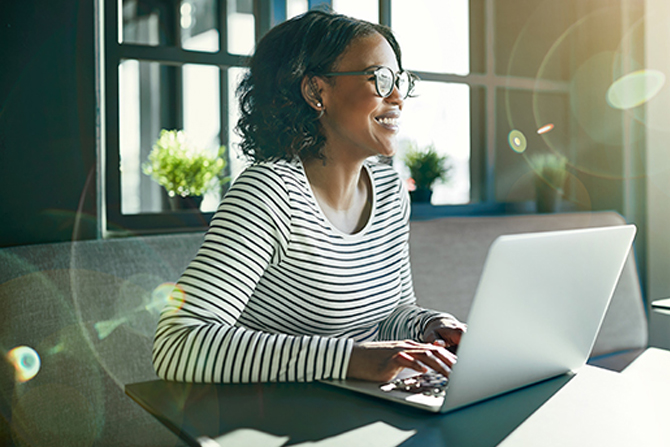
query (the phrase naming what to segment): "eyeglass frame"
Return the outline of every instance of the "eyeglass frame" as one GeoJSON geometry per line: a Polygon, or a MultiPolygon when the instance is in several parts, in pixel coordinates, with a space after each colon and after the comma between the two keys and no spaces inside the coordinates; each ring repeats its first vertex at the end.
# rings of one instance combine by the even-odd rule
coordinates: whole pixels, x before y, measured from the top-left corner
{"type": "Polygon", "coordinates": [[[407,73],[409,81],[409,86],[407,92],[402,99],[409,98],[419,78],[411,72],[406,70],[395,72],[389,67],[385,66],[376,66],[372,69],[363,71],[336,72],[326,73],[322,75],[326,77],[337,76],[360,75],[374,75],[375,84],[375,88],[378,95],[383,98],[386,98],[392,95],[394,89],[399,89],[398,84],[400,77],[403,73],[407,73]],[[386,69],[392,73],[393,77],[393,87],[387,95],[382,95],[379,89],[378,82],[376,73],[381,69],[386,69]]]}

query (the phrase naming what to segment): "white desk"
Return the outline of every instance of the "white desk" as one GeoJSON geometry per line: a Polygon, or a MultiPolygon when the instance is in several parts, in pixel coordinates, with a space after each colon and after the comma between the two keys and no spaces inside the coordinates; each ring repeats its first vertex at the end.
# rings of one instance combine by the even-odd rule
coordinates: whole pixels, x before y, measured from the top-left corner
{"type": "MultiPolygon", "coordinates": [[[[648,380],[652,380],[665,383],[670,381],[670,351],[653,347],[648,349],[621,372],[627,376],[648,380]]],[[[670,440],[668,444],[670,445],[670,440]]]]}
{"type": "Polygon", "coordinates": [[[318,383],[212,384],[192,384],[156,380],[126,386],[126,393],[190,445],[198,445],[198,439],[223,437],[227,445],[241,439],[248,445],[249,436],[262,437],[261,445],[270,445],[270,441],[304,447],[315,444],[352,446],[352,438],[365,440],[365,447],[373,445],[368,439],[373,436],[379,445],[391,436],[404,446],[484,447],[602,446],[643,447],[670,446],[670,434],[665,426],[670,415],[670,379],[665,379],[663,370],[670,364],[670,352],[650,348],[621,374],[588,365],[574,377],[562,376],[447,414],[432,414],[416,409],[318,383]]]}
{"type": "Polygon", "coordinates": [[[614,372],[590,366],[584,367],[576,376],[515,430],[501,443],[500,447],[537,446],[575,447],[586,446],[629,447],[633,446],[656,447],[670,447],[670,433],[667,428],[667,422],[670,418],[670,351],[650,348],[621,373],[614,372]]]}

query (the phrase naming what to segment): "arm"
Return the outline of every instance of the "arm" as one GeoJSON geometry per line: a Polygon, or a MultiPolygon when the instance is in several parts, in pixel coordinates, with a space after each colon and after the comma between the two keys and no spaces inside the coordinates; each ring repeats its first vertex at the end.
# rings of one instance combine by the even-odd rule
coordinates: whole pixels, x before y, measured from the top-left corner
{"type": "Polygon", "coordinates": [[[310,336],[294,336],[253,331],[239,326],[238,320],[261,277],[270,264],[279,262],[288,242],[290,229],[290,212],[287,193],[281,178],[268,166],[258,166],[250,169],[240,176],[224,199],[212,222],[201,248],[178,282],[177,294],[182,296],[167,305],[161,315],[154,342],[153,359],[155,369],[159,377],[168,380],[208,382],[295,381],[345,377],[352,344],[350,340],[310,336]]]}
{"type": "MultiPolygon", "coordinates": [[[[378,338],[385,341],[357,343],[352,350],[347,376],[366,380],[385,381],[392,380],[403,368],[410,368],[420,372],[425,372],[427,366],[446,376],[450,374],[452,366],[456,360],[455,355],[444,348],[448,345],[441,338],[434,335],[444,335],[442,325],[446,322],[459,322],[451,315],[417,307],[411,277],[408,242],[406,238],[403,242],[402,263],[400,274],[401,290],[398,304],[390,316],[380,323],[378,338]],[[430,334],[430,339],[426,336],[430,334]]],[[[409,224],[409,204],[407,192],[400,186],[399,191],[401,201],[400,212],[407,228],[409,224]]],[[[460,331],[456,343],[460,340],[460,331]]]]}
{"type": "Polygon", "coordinates": [[[410,368],[422,373],[429,367],[445,376],[449,376],[451,368],[456,361],[456,357],[453,352],[457,346],[465,326],[449,314],[424,309],[417,306],[409,273],[409,259],[403,271],[403,292],[400,302],[389,317],[380,324],[379,339],[389,341],[357,343],[352,350],[347,377],[378,381],[390,381],[404,368],[410,368]]]}
{"type": "MultiPolygon", "coordinates": [[[[431,343],[440,338],[435,336],[435,331],[438,326],[437,322],[450,322],[458,325],[459,329],[465,326],[449,314],[422,308],[417,305],[412,281],[408,236],[403,242],[403,250],[402,267],[400,271],[400,280],[402,285],[401,296],[397,305],[393,312],[385,321],[380,324],[380,333],[379,338],[383,340],[400,340],[407,339],[431,343]]],[[[409,195],[402,182],[399,181],[400,212],[407,228],[407,235],[409,232],[409,220],[410,208],[409,195]]],[[[448,345],[458,345],[457,341],[453,343],[448,345]]]]}

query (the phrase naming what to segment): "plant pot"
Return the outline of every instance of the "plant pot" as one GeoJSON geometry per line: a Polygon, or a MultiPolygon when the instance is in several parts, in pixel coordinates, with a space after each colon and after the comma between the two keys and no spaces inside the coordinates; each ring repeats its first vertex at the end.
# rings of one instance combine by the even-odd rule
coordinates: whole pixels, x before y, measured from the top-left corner
{"type": "Polygon", "coordinates": [[[201,204],[203,200],[203,196],[189,196],[185,197],[179,196],[175,196],[167,198],[172,211],[189,210],[199,210],[201,204]]]}
{"type": "Polygon", "coordinates": [[[410,196],[412,203],[430,203],[432,197],[433,191],[427,188],[418,188],[413,191],[410,191],[410,196]]]}

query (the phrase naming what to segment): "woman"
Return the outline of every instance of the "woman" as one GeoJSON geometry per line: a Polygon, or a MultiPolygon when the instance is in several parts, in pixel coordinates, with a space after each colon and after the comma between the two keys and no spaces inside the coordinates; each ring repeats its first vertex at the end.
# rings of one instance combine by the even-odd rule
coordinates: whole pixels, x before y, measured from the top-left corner
{"type": "Polygon", "coordinates": [[[400,113],[414,81],[402,68],[399,47],[389,28],[326,12],[312,11],[275,27],[260,42],[239,90],[242,116],[238,123],[244,153],[255,162],[236,179],[213,218],[201,249],[180,279],[175,298],[162,313],[155,337],[153,360],[158,375],[167,380],[215,382],[298,381],[345,377],[379,381],[391,380],[405,366],[424,373],[427,366],[447,376],[457,357],[445,348],[457,346],[465,326],[450,315],[419,308],[415,303],[409,263],[408,240],[409,198],[393,168],[369,159],[373,156],[391,157],[395,151],[400,113]]]}

